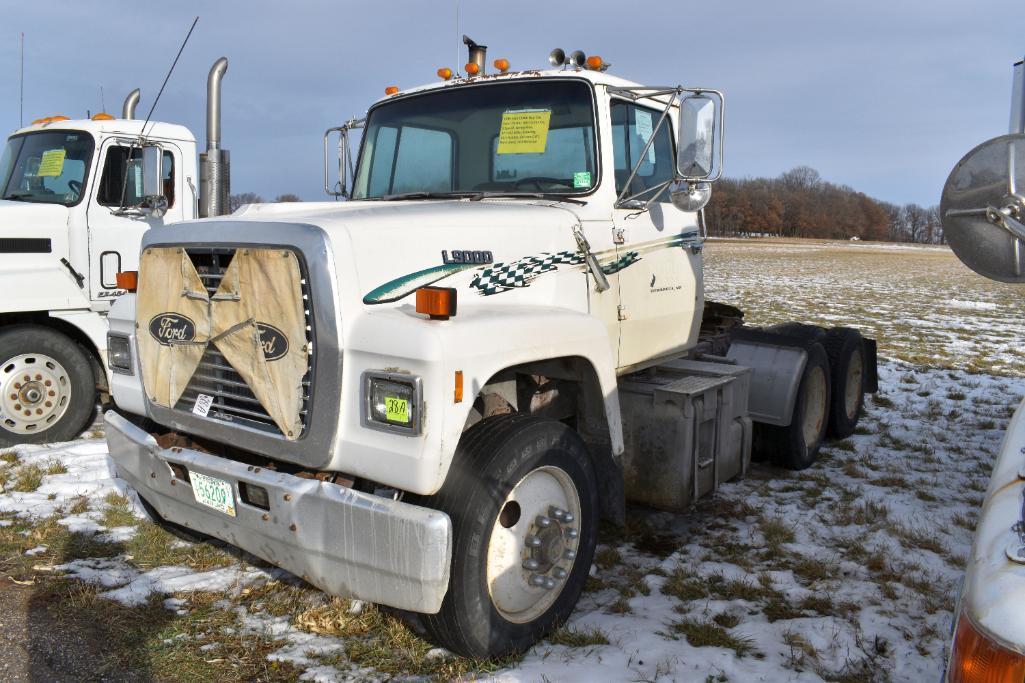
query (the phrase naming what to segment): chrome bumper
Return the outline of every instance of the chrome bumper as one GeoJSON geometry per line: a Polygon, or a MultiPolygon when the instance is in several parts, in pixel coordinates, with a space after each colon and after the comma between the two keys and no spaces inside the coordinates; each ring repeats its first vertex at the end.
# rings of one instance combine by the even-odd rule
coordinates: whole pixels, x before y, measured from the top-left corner
{"type": "Polygon", "coordinates": [[[167,520],[220,539],[304,578],[327,593],[358,598],[402,609],[433,614],[439,610],[448,586],[452,539],[451,521],[447,514],[406,503],[384,499],[333,484],[254,467],[192,449],[162,449],[149,434],[112,410],[105,414],[108,447],[120,475],[167,520]],[[175,478],[168,463],[230,482],[235,494],[236,518],[197,503],[189,482],[175,478]],[[268,511],[243,502],[238,489],[239,481],[266,488],[271,503],[268,511]]]}

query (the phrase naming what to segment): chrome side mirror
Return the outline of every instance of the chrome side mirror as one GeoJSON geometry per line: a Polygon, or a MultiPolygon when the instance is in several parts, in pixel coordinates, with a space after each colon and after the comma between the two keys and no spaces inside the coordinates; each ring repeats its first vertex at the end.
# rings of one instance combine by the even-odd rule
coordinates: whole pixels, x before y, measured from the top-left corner
{"type": "Polygon", "coordinates": [[[349,140],[349,132],[354,129],[362,129],[366,120],[353,118],[341,126],[331,128],[325,131],[323,138],[324,172],[324,189],[328,195],[349,199],[351,192],[349,186],[349,175],[354,176],[354,170],[353,155],[349,140]],[[338,132],[337,153],[337,181],[332,185],[329,180],[330,174],[329,167],[330,147],[329,140],[333,132],[338,132]]]}
{"type": "Polygon", "coordinates": [[[692,184],[697,181],[712,182],[720,177],[722,170],[723,136],[723,119],[724,101],[721,92],[710,90],[686,89],[690,94],[680,97],[680,109],[678,125],[679,139],[677,158],[677,172],[680,179],[692,184]]]}
{"type": "Polygon", "coordinates": [[[703,209],[710,199],[711,195],[711,186],[707,183],[701,183],[683,182],[675,189],[670,191],[670,199],[675,208],[681,211],[688,212],[695,212],[703,209]]]}
{"type": "Polygon", "coordinates": [[[142,147],[142,206],[152,215],[159,217],[166,211],[167,201],[164,195],[162,170],[163,150],[157,146],[150,145],[142,147]]]}

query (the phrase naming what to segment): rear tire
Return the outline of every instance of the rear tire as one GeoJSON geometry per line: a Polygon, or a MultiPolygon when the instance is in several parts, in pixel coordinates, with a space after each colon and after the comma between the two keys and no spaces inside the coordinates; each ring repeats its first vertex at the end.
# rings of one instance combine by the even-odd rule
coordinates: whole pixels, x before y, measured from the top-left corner
{"type": "Polygon", "coordinates": [[[599,508],[596,476],[588,453],[578,434],[560,422],[515,414],[492,417],[475,425],[463,435],[451,469],[440,492],[417,502],[449,514],[454,528],[450,585],[439,613],[422,618],[430,638],[459,655],[478,658],[499,657],[523,651],[561,625],[572,612],[583,589],[590,568],[597,539],[599,508]]]}
{"type": "Polygon", "coordinates": [[[828,434],[835,438],[845,438],[853,434],[859,420],[863,405],[865,380],[865,360],[864,345],[860,332],[851,328],[838,327],[829,330],[821,342],[829,358],[832,391],[828,427],[828,434]]]}
{"type": "Polygon", "coordinates": [[[807,346],[808,357],[801,379],[790,424],[786,426],[760,425],[759,435],[762,446],[769,454],[774,464],[793,470],[803,470],[813,465],[826,434],[830,403],[830,368],[827,355],[821,344],[813,343],[807,346]]]}
{"type": "Polygon", "coordinates": [[[75,342],[66,336],[43,326],[26,325],[11,328],[0,333],[0,440],[0,447],[26,443],[41,443],[67,441],[78,437],[94,416],[96,400],[96,379],[85,351],[75,342]]]}

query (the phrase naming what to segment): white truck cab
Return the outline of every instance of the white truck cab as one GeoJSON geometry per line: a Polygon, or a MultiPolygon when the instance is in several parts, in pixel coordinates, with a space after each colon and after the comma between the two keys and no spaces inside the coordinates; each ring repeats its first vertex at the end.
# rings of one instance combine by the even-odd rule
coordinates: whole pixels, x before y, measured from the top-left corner
{"type": "Polygon", "coordinates": [[[851,434],[875,377],[874,344],[853,330],[794,325],[772,330],[743,327],[742,311],[703,300],[701,210],[721,169],[723,97],[711,88],[647,87],[610,75],[602,59],[553,52],[554,69],[511,72],[503,59],[486,75],[483,48],[467,38],[470,74],[407,90],[390,89],[365,115],[337,128],[339,180],[324,185],[347,202],[249,206],[228,217],[153,229],[144,235],[137,290],[120,298],[111,312],[110,348],[118,348],[112,391],[117,408],[106,413],[108,444],[119,471],[156,518],[224,539],[287,569],[325,590],[423,613],[431,638],[460,654],[482,657],[523,650],[568,618],[588,576],[601,517],[623,522],[626,499],[678,511],[746,470],[753,450],[792,469],[812,466],[823,438],[851,434]]]}
{"type": "MultiPolygon", "coordinates": [[[[138,90],[127,97],[121,119],[104,113],[80,121],[61,116],[44,118],[10,135],[0,155],[0,309],[0,447],[23,442],[59,441],[74,438],[94,417],[97,393],[106,394],[109,384],[106,343],[106,315],[113,301],[126,292],[118,282],[117,273],[138,270],[139,245],[146,230],[205,215],[200,212],[196,140],[185,126],[134,119],[138,90]],[[152,205],[143,193],[143,148],[151,149],[162,201],[152,205]]],[[[217,68],[218,80],[226,67],[226,60],[217,68]]]]}

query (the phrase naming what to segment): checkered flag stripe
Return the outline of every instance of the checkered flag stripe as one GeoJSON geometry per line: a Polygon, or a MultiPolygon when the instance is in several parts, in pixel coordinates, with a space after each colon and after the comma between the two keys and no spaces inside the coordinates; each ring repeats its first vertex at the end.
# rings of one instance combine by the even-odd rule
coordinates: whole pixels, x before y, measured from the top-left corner
{"type": "Polygon", "coordinates": [[[557,270],[560,265],[578,265],[584,262],[583,256],[576,252],[565,251],[552,254],[545,253],[538,256],[532,256],[507,263],[497,263],[487,267],[474,276],[470,286],[478,290],[479,294],[486,296],[528,286],[539,275],[557,270]]]}

